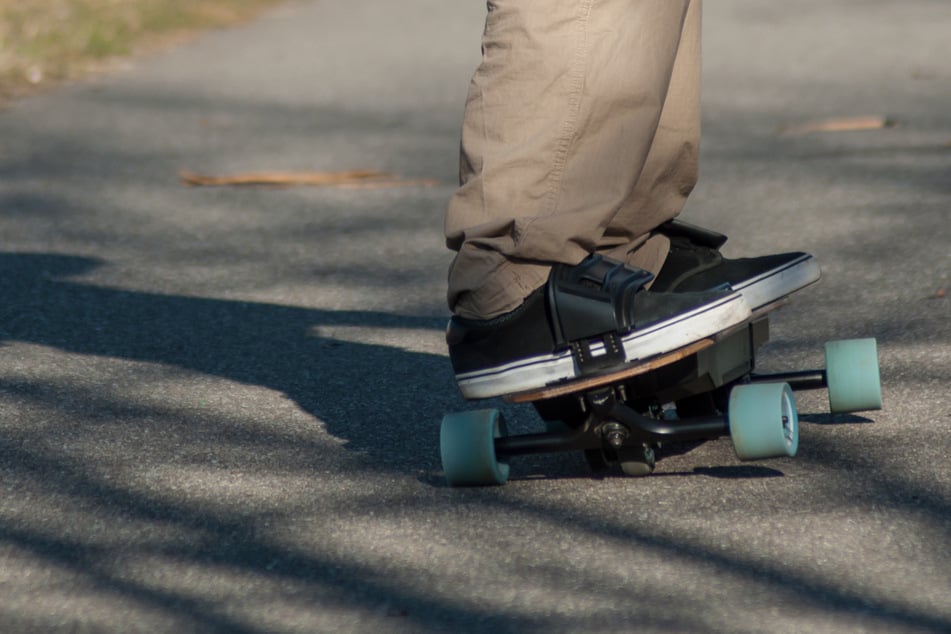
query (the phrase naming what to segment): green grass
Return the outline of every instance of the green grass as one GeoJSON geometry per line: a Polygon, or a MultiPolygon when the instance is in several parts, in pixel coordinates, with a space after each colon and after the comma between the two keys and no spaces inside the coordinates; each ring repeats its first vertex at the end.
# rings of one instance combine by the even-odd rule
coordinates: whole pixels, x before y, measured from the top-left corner
{"type": "Polygon", "coordinates": [[[0,0],[0,98],[16,96],[53,82],[77,77],[108,66],[111,61],[164,46],[187,34],[203,29],[233,24],[251,17],[261,9],[276,4],[281,0],[0,0]]]}

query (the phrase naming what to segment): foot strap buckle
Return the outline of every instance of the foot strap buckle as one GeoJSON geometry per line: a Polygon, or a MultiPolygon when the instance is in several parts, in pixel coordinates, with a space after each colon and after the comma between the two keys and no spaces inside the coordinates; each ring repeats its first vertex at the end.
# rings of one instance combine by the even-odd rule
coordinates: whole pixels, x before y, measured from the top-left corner
{"type": "Polygon", "coordinates": [[[606,333],[600,336],[572,342],[571,347],[575,362],[581,376],[587,376],[615,369],[625,362],[625,356],[622,341],[616,333],[606,333]]]}

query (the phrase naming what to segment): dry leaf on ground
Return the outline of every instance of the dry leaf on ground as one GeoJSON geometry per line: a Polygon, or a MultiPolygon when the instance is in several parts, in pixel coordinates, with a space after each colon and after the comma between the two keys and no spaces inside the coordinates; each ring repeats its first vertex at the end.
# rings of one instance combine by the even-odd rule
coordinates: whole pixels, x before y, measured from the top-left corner
{"type": "Polygon", "coordinates": [[[853,117],[832,118],[809,121],[799,124],[785,126],[779,131],[785,135],[797,135],[813,133],[875,130],[896,127],[898,122],[886,116],[857,116],[853,117]]]}
{"type": "Polygon", "coordinates": [[[300,186],[326,186],[356,188],[379,188],[405,186],[435,186],[437,181],[430,179],[405,179],[389,173],[375,170],[353,170],[330,172],[252,172],[229,175],[208,175],[182,170],[179,175],[184,185],[192,186],[268,186],[277,187],[300,186]]]}

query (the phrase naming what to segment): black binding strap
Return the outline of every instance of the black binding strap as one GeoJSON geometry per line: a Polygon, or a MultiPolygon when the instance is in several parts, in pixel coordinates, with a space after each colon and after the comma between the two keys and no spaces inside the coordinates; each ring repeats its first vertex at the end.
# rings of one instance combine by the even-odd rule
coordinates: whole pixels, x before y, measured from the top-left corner
{"type": "Polygon", "coordinates": [[[548,287],[548,302],[551,310],[556,346],[570,345],[582,374],[589,374],[624,361],[624,354],[619,335],[634,328],[634,295],[643,289],[653,278],[652,273],[595,255],[592,255],[575,267],[555,266],[548,287]]]}
{"type": "Polygon", "coordinates": [[[671,238],[675,238],[679,237],[688,239],[692,243],[714,249],[719,249],[727,240],[727,236],[723,234],[695,225],[686,222],[679,219],[675,219],[665,223],[658,228],[657,232],[671,238]]]}

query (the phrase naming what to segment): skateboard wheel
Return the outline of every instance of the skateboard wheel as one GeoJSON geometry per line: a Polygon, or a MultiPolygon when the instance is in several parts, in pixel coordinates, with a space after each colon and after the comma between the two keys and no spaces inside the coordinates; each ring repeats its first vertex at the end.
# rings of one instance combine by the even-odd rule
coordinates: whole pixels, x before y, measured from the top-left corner
{"type": "Polygon", "coordinates": [[[841,413],[882,409],[882,396],[876,339],[854,339],[828,342],[825,347],[826,372],[830,409],[832,413],[841,413]]]}
{"type": "Polygon", "coordinates": [[[730,432],[736,455],[742,460],[753,460],[777,457],[791,457],[797,453],[799,432],[798,417],[792,390],[787,383],[760,383],[736,386],[730,393],[728,416],[730,432]]]}
{"type": "Polygon", "coordinates": [[[495,451],[495,439],[506,433],[505,422],[499,411],[494,408],[446,415],[442,420],[440,436],[441,460],[448,484],[453,487],[501,485],[505,483],[509,476],[509,464],[498,462],[495,451]]]}
{"type": "Polygon", "coordinates": [[[649,475],[654,471],[655,465],[655,453],[653,447],[642,445],[643,446],[627,447],[622,448],[617,451],[618,459],[622,472],[627,476],[636,477],[644,477],[649,475]]]}

